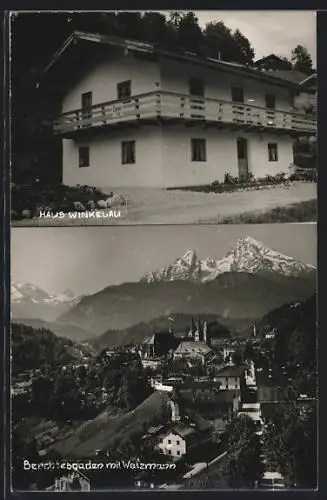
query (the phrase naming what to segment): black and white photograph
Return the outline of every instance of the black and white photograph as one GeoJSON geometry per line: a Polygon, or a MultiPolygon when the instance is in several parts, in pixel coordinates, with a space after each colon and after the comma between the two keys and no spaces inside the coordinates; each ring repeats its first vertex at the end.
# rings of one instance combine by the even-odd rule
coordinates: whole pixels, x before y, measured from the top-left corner
{"type": "Polygon", "coordinates": [[[157,224],[187,224],[316,222],[317,147],[316,16],[314,11],[204,11],[10,12],[11,146],[11,220],[13,226],[55,226],[157,224]]]}
{"type": "Polygon", "coordinates": [[[317,433],[316,224],[213,224],[180,226],[152,225],[145,226],[12,228],[11,247],[11,311],[12,487],[14,491],[173,490],[227,490],[231,489],[312,490],[317,489],[317,433]]]}

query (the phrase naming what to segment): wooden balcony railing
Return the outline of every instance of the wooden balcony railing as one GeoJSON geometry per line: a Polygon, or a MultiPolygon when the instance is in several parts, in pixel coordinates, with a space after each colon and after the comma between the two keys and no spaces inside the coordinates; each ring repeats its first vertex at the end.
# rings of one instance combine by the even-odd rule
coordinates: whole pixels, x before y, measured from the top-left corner
{"type": "Polygon", "coordinates": [[[156,119],[193,121],[198,120],[209,123],[229,126],[259,129],[274,129],[278,131],[290,131],[308,134],[315,134],[317,126],[316,121],[300,114],[264,108],[251,105],[208,98],[204,98],[159,91],[135,96],[128,99],[117,100],[94,105],[87,111],[79,109],[59,115],[54,122],[54,133],[63,135],[73,133],[82,129],[93,128],[114,124],[156,119]]]}

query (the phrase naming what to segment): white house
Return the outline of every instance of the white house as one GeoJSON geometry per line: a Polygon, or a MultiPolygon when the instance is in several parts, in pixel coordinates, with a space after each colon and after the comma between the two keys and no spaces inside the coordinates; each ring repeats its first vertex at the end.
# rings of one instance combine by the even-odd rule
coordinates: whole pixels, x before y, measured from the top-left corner
{"type": "Polygon", "coordinates": [[[255,422],[262,424],[262,420],[261,405],[260,403],[243,403],[241,408],[239,412],[239,415],[245,414],[255,422]]]}
{"type": "Polygon", "coordinates": [[[168,426],[166,430],[158,434],[158,438],[157,446],[160,452],[171,457],[173,460],[178,460],[193,450],[209,441],[210,439],[210,435],[209,428],[201,431],[194,425],[188,425],[181,422],[178,422],[172,426],[168,426]]]}
{"type": "Polygon", "coordinates": [[[220,390],[240,390],[241,382],[241,378],[243,373],[242,369],[236,366],[228,366],[222,370],[215,375],[214,380],[220,383],[220,390]]]}
{"type": "Polygon", "coordinates": [[[251,173],[256,177],[286,172],[293,160],[292,142],[295,136],[316,134],[316,121],[302,114],[295,114],[292,105],[297,89],[297,84],[255,69],[219,60],[198,57],[194,54],[162,50],[151,44],[84,32],[74,32],[50,62],[44,73],[45,81],[58,92],[62,103],[61,114],[54,120],[54,132],[63,139],[63,183],[69,185],[85,184],[100,187],[177,187],[210,183],[216,180],[223,181],[225,172],[244,179],[251,173]]]}

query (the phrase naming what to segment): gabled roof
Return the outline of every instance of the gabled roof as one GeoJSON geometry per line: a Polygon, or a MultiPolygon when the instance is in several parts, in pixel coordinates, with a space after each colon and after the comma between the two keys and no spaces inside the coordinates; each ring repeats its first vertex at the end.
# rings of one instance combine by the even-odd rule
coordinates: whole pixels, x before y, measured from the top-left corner
{"type": "Polygon", "coordinates": [[[293,83],[298,84],[307,77],[306,76],[305,74],[299,71],[295,70],[275,70],[273,71],[269,71],[267,72],[271,77],[276,78],[281,78],[293,83]]]}
{"type": "Polygon", "coordinates": [[[158,333],[154,333],[147,341],[143,342],[148,345],[153,345],[159,339],[171,338],[174,336],[169,332],[156,332],[158,333]]]}
{"type": "Polygon", "coordinates": [[[175,353],[180,354],[184,354],[182,353],[189,354],[196,353],[205,355],[212,351],[212,350],[208,345],[203,342],[189,341],[184,341],[186,342],[181,342],[175,351],[175,353]]]}
{"type": "Polygon", "coordinates": [[[178,434],[180,436],[184,438],[189,436],[192,435],[196,434],[197,430],[195,427],[192,427],[181,423],[177,423],[179,424],[174,425],[171,431],[178,434]]]}
{"type": "Polygon", "coordinates": [[[301,81],[300,80],[299,86],[302,87],[311,86],[316,85],[317,74],[315,73],[309,76],[308,76],[301,81]]]}
{"type": "Polygon", "coordinates": [[[280,86],[292,88],[294,83],[284,79],[275,77],[271,77],[269,72],[263,72],[259,71],[255,68],[241,65],[237,63],[230,62],[203,57],[189,52],[182,52],[177,50],[174,52],[163,49],[152,43],[144,42],[96,33],[78,31],[74,31],[66,40],[61,47],[56,53],[44,70],[44,75],[50,71],[72,46],[77,46],[80,41],[95,46],[108,46],[117,47],[123,49],[125,53],[132,52],[140,53],[168,58],[191,63],[224,71],[231,72],[280,86]]]}
{"type": "Polygon", "coordinates": [[[254,66],[260,65],[262,63],[266,61],[271,61],[271,60],[283,62],[283,59],[280,57],[274,54],[271,54],[255,61],[254,64],[254,66]]]}

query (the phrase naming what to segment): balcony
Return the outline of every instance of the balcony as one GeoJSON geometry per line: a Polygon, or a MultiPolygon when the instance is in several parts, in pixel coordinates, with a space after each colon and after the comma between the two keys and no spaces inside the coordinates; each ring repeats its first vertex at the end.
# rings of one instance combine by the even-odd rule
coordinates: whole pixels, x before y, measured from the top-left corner
{"type": "Polygon", "coordinates": [[[188,125],[201,124],[205,127],[228,128],[234,129],[238,128],[250,131],[273,131],[277,133],[288,133],[296,135],[315,135],[317,127],[316,120],[300,114],[269,109],[246,104],[201,97],[197,98],[187,95],[183,95],[167,92],[159,91],[144,94],[125,99],[111,101],[95,105],[86,110],[79,109],[61,114],[54,120],[54,133],[66,137],[73,137],[78,134],[108,126],[118,126],[145,123],[167,124],[183,122],[188,125]]]}

